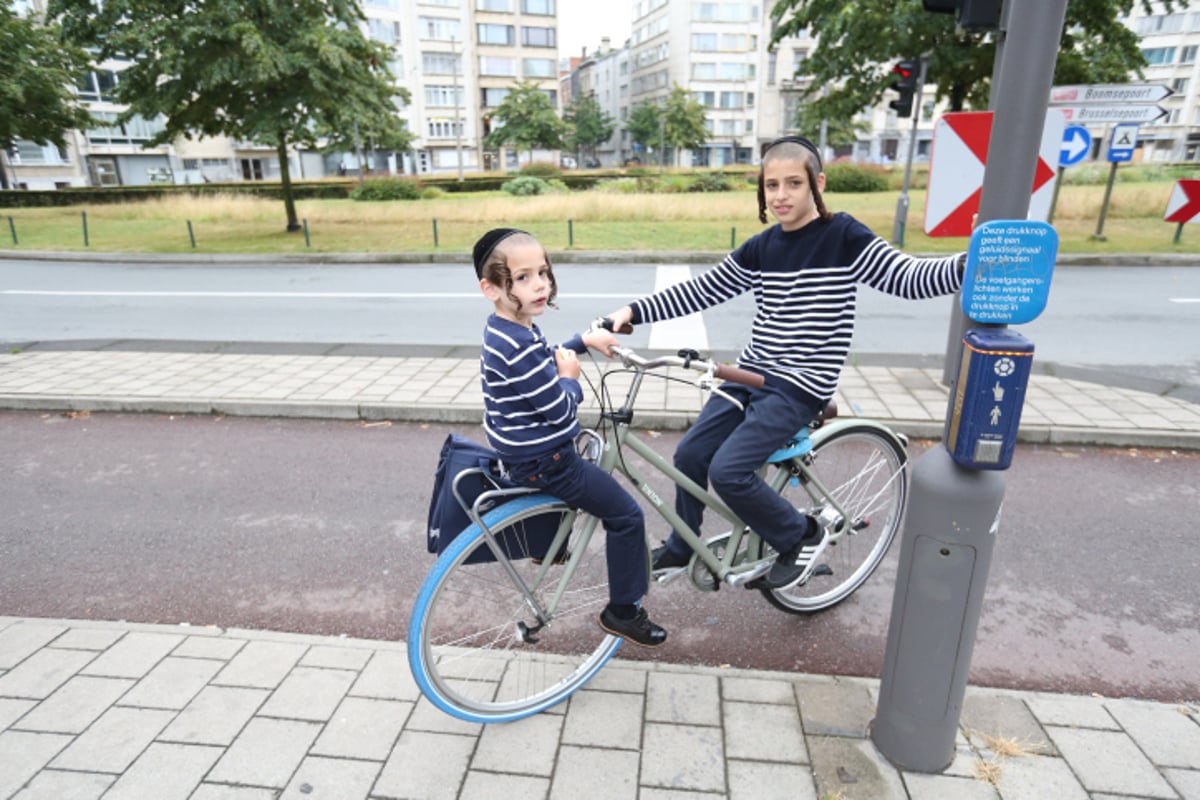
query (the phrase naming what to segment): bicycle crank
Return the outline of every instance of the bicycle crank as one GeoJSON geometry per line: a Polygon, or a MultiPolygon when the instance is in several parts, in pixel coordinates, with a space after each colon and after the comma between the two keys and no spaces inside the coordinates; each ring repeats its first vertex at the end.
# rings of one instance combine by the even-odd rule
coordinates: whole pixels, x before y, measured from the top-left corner
{"type": "Polygon", "coordinates": [[[544,624],[536,624],[532,628],[522,621],[517,621],[516,628],[515,639],[519,642],[530,644],[536,644],[540,641],[535,634],[544,628],[544,624]]]}

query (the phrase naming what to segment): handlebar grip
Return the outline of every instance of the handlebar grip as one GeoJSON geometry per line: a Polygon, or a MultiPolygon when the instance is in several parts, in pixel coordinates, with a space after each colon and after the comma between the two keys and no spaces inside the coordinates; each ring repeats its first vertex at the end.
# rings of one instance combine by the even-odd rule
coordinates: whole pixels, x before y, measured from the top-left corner
{"type": "Polygon", "coordinates": [[[765,382],[765,378],[760,374],[739,368],[727,365],[719,365],[715,371],[715,376],[720,379],[744,385],[753,388],[761,388],[765,382]]]}
{"type": "Polygon", "coordinates": [[[618,330],[614,330],[614,321],[609,317],[605,316],[597,320],[600,327],[612,333],[629,334],[633,332],[634,328],[631,323],[626,323],[618,330]]]}

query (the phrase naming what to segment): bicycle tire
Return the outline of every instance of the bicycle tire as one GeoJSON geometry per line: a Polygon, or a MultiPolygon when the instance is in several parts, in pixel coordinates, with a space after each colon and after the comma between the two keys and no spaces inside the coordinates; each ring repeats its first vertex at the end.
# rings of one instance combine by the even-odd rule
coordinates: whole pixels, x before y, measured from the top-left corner
{"type": "MultiPolygon", "coordinates": [[[[870,577],[885,557],[901,525],[907,497],[908,479],[906,468],[907,454],[900,440],[888,432],[870,424],[851,423],[815,432],[813,449],[808,457],[809,469],[857,522],[821,554],[817,570],[804,583],[776,590],[762,587],[761,592],[772,605],[788,613],[805,614],[826,610],[846,599],[870,577]]],[[[783,482],[780,492],[792,498],[797,508],[807,513],[816,512],[806,491],[793,478],[783,482]]],[[[774,551],[764,544],[767,556],[774,551]]]]}
{"type": "MultiPolygon", "coordinates": [[[[600,629],[597,618],[609,599],[604,534],[591,536],[582,553],[574,550],[582,545],[573,538],[568,542],[576,568],[549,623],[530,635],[519,627],[532,628],[537,622],[525,599],[500,562],[466,563],[480,548],[489,548],[482,530],[474,523],[456,538],[439,557],[418,592],[408,630],[408,659],[413,676],[423,694],[436,706],[459,719],[483,723],[512,721],[540,712],[564,700],[594,676],[614,654],[622,640],[600,629]]],[[[484,515],[484,522],[500,540],[519,540],[525,527],[551,517],[577,527],[576,511],[550,495],[534,494],[512,500],[484,515]]],[[[565,575],[564,565],[547,565],[542,585],[534,588],[534,579],[542,566],[527,558],[509,561],[545,608],[565,575]]]]}

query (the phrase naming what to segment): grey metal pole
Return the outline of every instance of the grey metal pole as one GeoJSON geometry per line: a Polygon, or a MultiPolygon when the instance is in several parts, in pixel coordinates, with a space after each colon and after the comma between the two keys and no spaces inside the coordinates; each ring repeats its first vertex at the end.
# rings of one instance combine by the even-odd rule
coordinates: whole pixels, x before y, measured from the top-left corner
{"type": "MultiPolygon", "coordinates": [[[[913,483],[904,530],[876,716],[871,725],[871,738],[886,758],[904,769],[925,772],[942,771],[953,761],[957,731],[1004,492],[1003,472],[970,470],[956,464],[944,446],[928,450],[913,466],[913,483]]],[[[1010,0],[1006,5],[1007,37],[994,106],[995,115],[978,220],[1026,219],[1067,0],[1010,0]]],[[[946,423],[950,422],[956,387],[952,384],[946,423]]]]}
{"type": "Polygon", "coordinates": [[[895,214],[892,242],[898,247],[903,247],[909,204],[909,196],[908,192],[910,184],[912,165],[915,153],[921,109],[923,87],[926,77],[928,57],[923,55],[920,59],[919,75],[912,115],[912,122],[905,170],[902,187],[895,214]]]}

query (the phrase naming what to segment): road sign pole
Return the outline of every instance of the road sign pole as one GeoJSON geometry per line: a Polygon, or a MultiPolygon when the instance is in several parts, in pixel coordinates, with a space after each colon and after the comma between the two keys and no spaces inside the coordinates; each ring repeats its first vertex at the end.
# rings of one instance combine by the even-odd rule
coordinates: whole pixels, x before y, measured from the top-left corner
{"type": "MultiPolygon", "coordinates": [[[[905,524],[877,709],[871,728],[871,740],[890,761],[906,769],[925,772],[943,771],[953,760],[958,726],[1004,491],[1003,472],[982,473],[955,463],[945,447],[934,447],[915,461],[908,519],[905,524]]],[[[980,202],[979,223],[1000,219],[1021,220],[1027,218],[1057,53],[1068,0],[1008,0],[1000,38],[1006,39],[995,98],[995,116],[980,202]]],[[[951,383],[951,405],[956,395],[958,379],[951,383]]]]}
{"type": "Polygon", "coordinates": [[[1065,171],[1065,167],[1059,166],[1057,172],[1057,176],[1049,212],[1046,222],[1053,223],[1055,213],[1060,189],[1064,179],[1065,171]]]}
{"type": "Polygon", "coordinates": [[[1114,161],[1111,165],[1103,200],[1097,227],[1095,234],[1090,239],[1097,241],[1106,241],[1106,237],[1103,236],[1103,230],[1118,167],[1118,163],[1114,161]]]}

